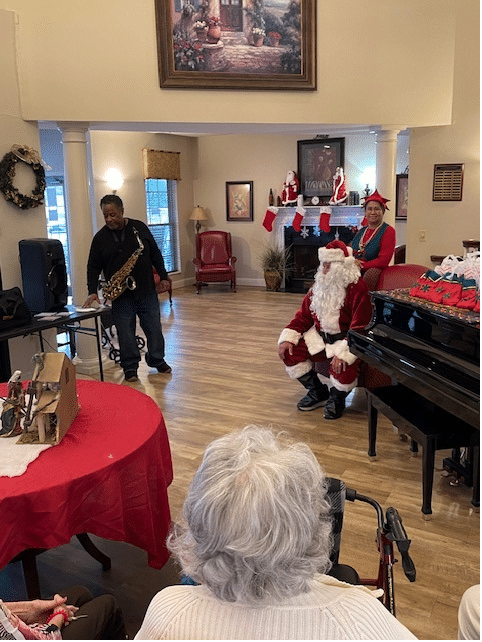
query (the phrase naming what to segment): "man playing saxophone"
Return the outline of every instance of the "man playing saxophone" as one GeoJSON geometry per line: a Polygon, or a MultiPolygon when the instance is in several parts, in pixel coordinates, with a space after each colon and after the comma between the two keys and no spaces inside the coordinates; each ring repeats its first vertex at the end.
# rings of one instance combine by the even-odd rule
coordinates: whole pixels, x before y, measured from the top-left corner
{"type": "Polygon", "coordinates": [[[92,241],[87,266],[87,279],[89,295],[83,306],[88,308],[95,301],[100,302],[97,292],[99,283],[99,277],[102,272],[105,280],[103,287],[104,298],[112,301],[112,318],[117,330],[120,353],[120,364],[124,371],[125,380],[131,382],[137,381],[137,371],[141,357],[136,338],[136,327],[137,317],[147,340],[147,351],[145,358],[147,365],[163,373],[171,373],[171,368],[165,361],[165,343],[162,331],[159,306],[154,280],[152,266],[156,269],[162,281],[167,281],[168,277],[162,255],[147,225],[141,221],[125,218],[122,200],[116,194],[108,194],[101,199],[100,204],[106,224],[97,232],[92,241]]]}

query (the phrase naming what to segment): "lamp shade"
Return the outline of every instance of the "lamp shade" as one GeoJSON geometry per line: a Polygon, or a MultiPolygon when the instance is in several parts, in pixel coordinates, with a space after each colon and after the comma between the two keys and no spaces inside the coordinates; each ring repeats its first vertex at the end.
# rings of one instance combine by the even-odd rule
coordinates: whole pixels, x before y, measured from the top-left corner
{"type": "Polygon", "coordinates": [[[208,218],[205,212],[204,208],[200,207],[201,206],[196,206],[193,210],[190,217],[190,220],[199,221],[204,221],[208,220],[208,218]]]}

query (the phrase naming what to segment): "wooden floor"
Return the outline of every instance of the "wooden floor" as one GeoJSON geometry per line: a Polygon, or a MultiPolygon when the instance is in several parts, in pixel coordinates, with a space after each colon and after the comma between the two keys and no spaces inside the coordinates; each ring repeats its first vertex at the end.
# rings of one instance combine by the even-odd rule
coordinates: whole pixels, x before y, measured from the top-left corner
{"type": "MultiPolygon", "coordinates": [[[[471,506],[471,489],[451,486],[448,479],[441,475],[442,459],[449,454],[445,451],[437,453],[433,498],[433,520],[424,522],[421,512],[421,460],[410,456],[408,444],[400,441],[387,419],[379,417],[378,460],[370,463],[367,456],[367,423],[365,394],[362,388],[351,394],[346,414],[338,421],[323,421],[323,409],[302,413],[295,408],[303,392],[302,386],[288,378],[277,355],[277,339],[281,330],[292,317],[303,295],[268,292],[260,288],[241,287],[233,294],[225,284],[207,286],[196,296],[194,288],[175,290],[172,309],[163,298],[161,309],[166,345],[166,359],[173,369],[170,375],[157,374],[143,363],[139,370],[140,381],[135,384],[124,384],[122,370],[111,361],[106,362],[106,380],[132,386],[154,398],[162,410],[170,438],[174,467],[174,480],[170,488],[170,501],[173,518],[179,513],[189,482],[200,461],[205,445],[218,436],[251,423],[288,431],[296,438],[308,442],[328,474],[342,478],[348,486],[373,497],[385,507],[394,506],[399,510],[412,545],[410,550],[417,569],[417,582],[409,583],[398,563],[395,568],[396,601],[399,619],[421,639],[457,639],[457,609],[463,590],[479,581],[479,516],[471,506]]],[[[44,596],[72,582],[88,585],[94,592],[114,592],[122,606],[130,637],[137,632],[150,599],[162,587],[177,580],[177,570],[170,561],[160,572],[147,567],[145,553],[127,544],[92,538],[112,558],[113,568],[106,573],[74,540],[69,544],[41,555],[38,562],[44,596]]],[[[378,555],[374,541],[376,526],[374,511],[368,505],[348,504],[346,510],[340,561],[354,566],[361,576],[375,577],[378,555]]],[[[10,581],[14,593],[21,585],[21,571],[12,565],[3,574],[3,586],[10,581]]]]}

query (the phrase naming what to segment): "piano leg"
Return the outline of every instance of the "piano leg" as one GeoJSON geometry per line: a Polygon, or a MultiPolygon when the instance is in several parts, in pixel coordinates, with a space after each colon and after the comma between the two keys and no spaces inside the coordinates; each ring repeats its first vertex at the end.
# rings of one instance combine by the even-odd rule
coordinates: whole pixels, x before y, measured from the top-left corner
{"type": "Polygon", "coordinates": [[[369,391],[367,391],[368,415],[368,440],[369,444],[368,451],[368,456],[370,461],[374,461],[376,458],[376,448],[377,426],[378,412],[377,408],[373,405],[373,398],[369,391]]]}
{"type": "Polygon", "coordinates": [[[432,517],[431,501],[433,488],[433,481],[435,462],[435,441],[428,436],[427,442],[424,446],[423,450],[422,461],[422,511],[424,520],[430,520],[432,517]]]}
{"type": "Polygon", "coordinates": [[[475,509],[475,512],[479,512],[480,506],[480,488],[479,473],[480,463],[479,459],[480,455],[480,450],[479,446],[475,446],[471,448],[473,456],[473,493],[472,502],[471,502],[475,509]]]}

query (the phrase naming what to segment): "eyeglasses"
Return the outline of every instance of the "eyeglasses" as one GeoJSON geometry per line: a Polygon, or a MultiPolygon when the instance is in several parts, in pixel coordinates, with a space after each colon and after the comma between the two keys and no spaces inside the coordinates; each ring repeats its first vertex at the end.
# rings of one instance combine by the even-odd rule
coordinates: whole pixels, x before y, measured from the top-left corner
{"type": "Polygon", "coordinates": [[[368,211],[373,212],[383,212],[383,209],[380,207],[372,207],[368,206],[366,210],[368,213],[368,211]]]}

